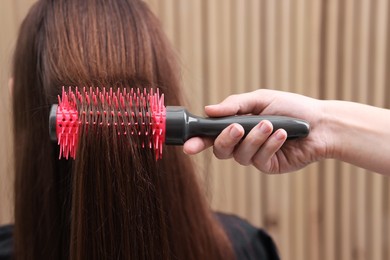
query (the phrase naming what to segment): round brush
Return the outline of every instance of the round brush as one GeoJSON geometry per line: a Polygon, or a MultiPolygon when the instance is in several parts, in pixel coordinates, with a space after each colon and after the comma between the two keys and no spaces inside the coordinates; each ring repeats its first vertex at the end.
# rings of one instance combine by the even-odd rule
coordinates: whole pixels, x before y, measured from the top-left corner
{"type": "Polygon", "coordinates": [[[227,126],[233,123],[237,123],[243,126],[246,134],[262,120],[269,120],[273,126],[273,132],[281,128],[287,131],[287,138],[306,137],[309,133],[309,123],[303,120],[289,117],[266,115],[247,115],[216,118],[204,118],[193,115],[182,106],[164,106],[164,94],[160,94],[158,89],[133,89],[119,88],[115,91],[111,88],[107,90],[103,88],[85,88],[81,89],[69,87],[68,91],[62,90],[62,95],[58,97],[58,104],[52,105],[49,118],[49,128],[50,138],[57,141],[60,147],[60,153],[59,158],[75,158],[79,137],[79,129],[82,125],[87,128],[108,127],[113,128],[118,136],[124,136],[129,135],[138,136],[142,147],[154,150],[156,159],[162,158],[163,144],[172,145],[181,145],[190,138],[195,136],[216,138],[227,126]]]}

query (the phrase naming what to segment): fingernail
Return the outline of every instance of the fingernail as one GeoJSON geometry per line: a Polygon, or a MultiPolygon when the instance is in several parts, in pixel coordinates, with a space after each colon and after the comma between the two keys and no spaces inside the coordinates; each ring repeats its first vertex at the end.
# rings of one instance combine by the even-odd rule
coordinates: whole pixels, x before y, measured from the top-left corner
{"type": "Polygon", "coordinates": [[[230,131],[230,136],[233,138],[237,138],[241,136],[241,132],[239,131],[238,127],[234,125],[234,127],[233,125],[230,131]]]}
{"type": "Polygon", "coordinates": [[[259,127],[260,127],[261,132],[265,134],[269,133],[270,129],[269,125],[264,122],[261,122],[259,127]]]}
{"type": "Polygon", "coordinates": [[[276,135],[275,136],[277,140],[283,140],[285,138],[285,134],[284,131],[277,131],[276,135]]]}

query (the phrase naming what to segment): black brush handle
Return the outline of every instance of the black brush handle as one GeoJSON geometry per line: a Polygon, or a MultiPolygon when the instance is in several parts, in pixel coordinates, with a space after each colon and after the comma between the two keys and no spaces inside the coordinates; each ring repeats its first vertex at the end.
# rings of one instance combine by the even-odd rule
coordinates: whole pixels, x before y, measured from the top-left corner
{"type": "Polygon", "coordinates": [[[237,123],[243,126],[246,136],[253,127],[263,120],[269,120],[273,126],[273,132],[281,128],[286,130],[288,138],[306,137],[309,133],[310,129],[308,122],[295,118],[280,116],[254,116],[250,115],[246,116],[233,116],[217,118],[203,118],[195,116],[188,112],[185,108],[176,106],[166,106],[166,130],[165,143],[168,145],[181,145],[190,138],[195,136],[204,137],[217,137],[221,132],[225,128],[233,123],[237,123]]]}

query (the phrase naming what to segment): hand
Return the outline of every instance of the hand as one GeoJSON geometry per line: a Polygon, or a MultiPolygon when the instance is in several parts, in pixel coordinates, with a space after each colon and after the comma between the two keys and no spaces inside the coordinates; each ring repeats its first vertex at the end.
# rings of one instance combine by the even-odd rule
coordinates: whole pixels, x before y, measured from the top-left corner
{"type": "Polygon", "coordinates": [[[321,125],[323,112],[322,101],[296,94],[285,92],[263,89],[254,92],[230,96],[218,105],[205,106],[205,111],[208,116],[213,117],[229,116],[238,114],[273,115],[281,115],[299,118],[308,121],[311,126],[311,131],[308,137],[295,139],[286,141],[287,135],[286,131],[282,129],[277,130],[272,134],[272,124],[265,120],[261,122],[250,131],[243,140],[244,130],[239,124],[233,124],[226,128],[221,133],[215,140],[197,137],[192,138],[185,143],[183,149],[186,154],[195,154],[204,150],[213,145],[213,151],[216,157],[220,159],[228,159],[233,157],[237,162],[243,165],[253,165],[262,172],[269,173],[279,173],[288,172],[300,169],[312,162],[317,161],[323,158],[332,157],[332,142],[331,137],[326,134],[325,126],[321,125]]]}

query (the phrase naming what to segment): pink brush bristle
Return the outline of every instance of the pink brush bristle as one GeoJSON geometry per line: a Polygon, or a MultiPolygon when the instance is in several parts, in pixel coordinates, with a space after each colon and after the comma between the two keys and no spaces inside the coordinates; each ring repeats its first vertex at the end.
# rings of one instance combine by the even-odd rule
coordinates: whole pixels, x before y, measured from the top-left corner
{"type": "Polygon", "coordinates": [[[70,157],[75,158],[76,154],[76,149],[78,142],[78,132],[80,122],[78,119],[78,114],[76,106],[76,102],[75,97],[70,88],[69,89],[68,94],[63,87],[62,94],[62,98],[58,97],[59,102],[57,110],[56,123],[56,131],[58,143],[60,146],[60,153],[59,158],[64,157],[67,159],[70,157]]]}
{"type": "Polygon", "coordinates": [[[130,135],[137,136],[140,144],[143,148],[154,149],[156,160],[162,158],[163,145],[165,138],[165,126],[166,110],[164,104],[164,95],[160,95],[159,90],[150,89],[150,91],[131,88],[129,92],[126,88],[116,90],[103,88],[84,88],[80,91],[77,87],[72,90],[70,86],[67,92],[63,86],[62,95],[58,96],[59,102],[56,115],[56,131],[58,143],[60,146],[60,157],[75,159],[79,136],[79,127],[84,126],[87,135],[90,127],[114,127],[118,137],[130,135]]]}

